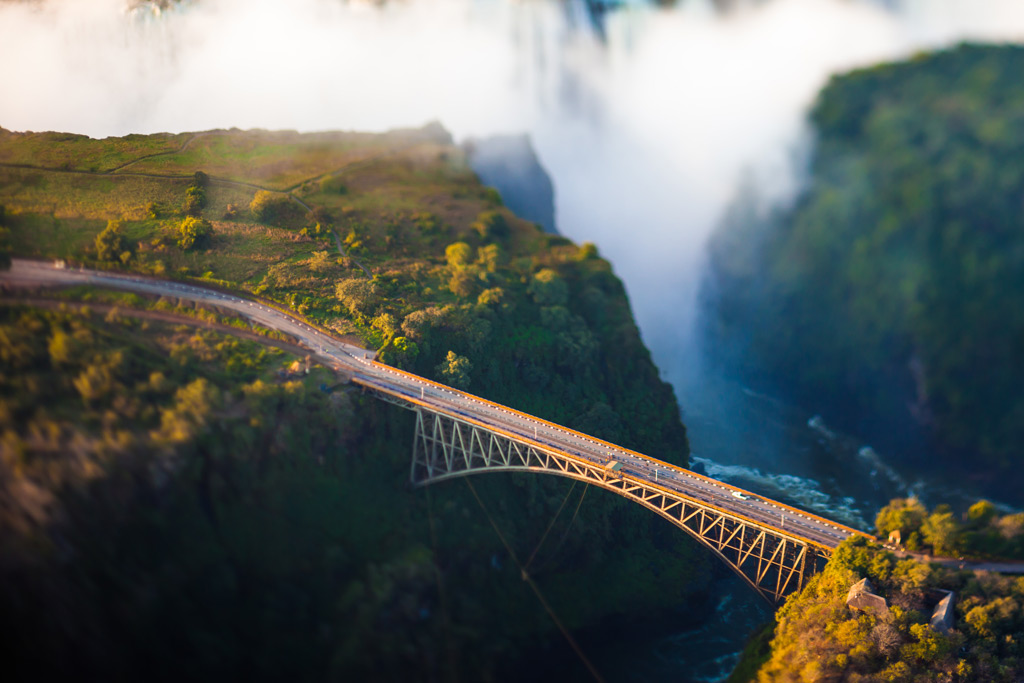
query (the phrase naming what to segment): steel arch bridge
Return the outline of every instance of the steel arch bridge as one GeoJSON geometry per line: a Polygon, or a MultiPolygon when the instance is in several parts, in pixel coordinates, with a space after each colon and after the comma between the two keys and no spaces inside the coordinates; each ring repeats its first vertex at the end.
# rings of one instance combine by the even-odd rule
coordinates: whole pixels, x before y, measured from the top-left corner
{"type": "Polygon", "coordinates": [[[379,398],[415,412],[416,418],[410,478],[415,487],[484,472],[529,472],[561,476],[598,486],[630,500],[665,518],[709,549],[773,606],[778,606],[788,594],[800,590],[811,576],[821,570],[831,554],[832,548],[722,509],[709,503],[663,487],[654,482],[613,471],[601,464],[538,441],[492,428],[473,419],[447,414],[365,384],[379,398]]]}

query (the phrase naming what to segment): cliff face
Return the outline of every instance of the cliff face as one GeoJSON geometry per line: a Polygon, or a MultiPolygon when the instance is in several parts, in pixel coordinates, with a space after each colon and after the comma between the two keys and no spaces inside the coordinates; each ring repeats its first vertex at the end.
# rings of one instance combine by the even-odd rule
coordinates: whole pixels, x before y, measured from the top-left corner
{"type": "Polygon", "coordinates": [[[1024,139],[1020,117],[1024,93],[1017,75],[1024,66],[1024,51],[1018,47],[965,47],[836,77],[820,95],[810,117],[818,136],[807,188],[789,212],[757,219],[738,217],[719,232],[712,245],[711,335],[748,378],[778,387],[806,405],[823,406],[828,420],[885,446],[887,451],[908,461],[938,452],[942,462],[1010,491],[1021,482],[1018,445],[1024,434],[1020,341],[1024,327],[1019,301],[1024,285],[1018,255],[1023,248],[1020,199],[1024,181],[1024,139]]]}
{"type": "MultiPolygon", "coordinates": [[[[495,679],[512,659],[561,638],[489,522],[491,518],[534,578],[555,613],[569,630],[677,607],[698,594],[709,578],[711,560],[676,530],[620,499],[554,478],[492,475],[411,492],[406,487],[413,424],[407,412],[342,389],[326,394],[319,387],[335,383],[321,370],[295,376],[291,358],[232,343],[230,335],[130,321],[133,307],[175,308],[176,304],[78,290],[65,296],[113,302],[121,314],[57,312],[4,308],[0,336],[3,511],[2,630],[16,646],[11,661],[20,673],[102,678],[218,678],[495,679]]],[[[0,159],[30,166],[1,168],[0,195],[13,253],[158,274],[195,277],[260,294],[382,351],[383,359],[519,408],[685,465],[689,452],[677,405],[640,341],[621,284],[594,251],[541,232],[500,205],[474,178],[462,154],[436,129],[378,135],[227,131],[95,141],[75,136],[2,133],[0,159]]]]}
{"type": "Polygon", "coordinates": [[[538,224],[547,232],[557,234],[555,215],[555,196],[552,181],[538,159],[528,136],[524,135],[508,135],[469,140],[464,145],[469,163],[484,184],[495,187],[500,193],[506,205],[518,216],[538,224]]]}

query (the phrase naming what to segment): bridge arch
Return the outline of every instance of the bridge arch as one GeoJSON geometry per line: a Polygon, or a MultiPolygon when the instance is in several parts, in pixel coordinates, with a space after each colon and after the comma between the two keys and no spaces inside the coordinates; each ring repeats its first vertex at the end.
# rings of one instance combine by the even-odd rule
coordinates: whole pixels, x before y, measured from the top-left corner
{"type": "Polygon", "coordinates": [[[671,522],[709,549],[773,606],[777,605],[790,593],[801,589],[808,578],[823,567],[829,556],[828,550],[799,538],[648,481],[611,470],[606,466],[546,444],[482,426],[470,420],[416,406],[416,423],[410,477],[414,485],[421,486],[484,472],[530,472],[561,476],[601,487],[641,505],[671,522]]]}

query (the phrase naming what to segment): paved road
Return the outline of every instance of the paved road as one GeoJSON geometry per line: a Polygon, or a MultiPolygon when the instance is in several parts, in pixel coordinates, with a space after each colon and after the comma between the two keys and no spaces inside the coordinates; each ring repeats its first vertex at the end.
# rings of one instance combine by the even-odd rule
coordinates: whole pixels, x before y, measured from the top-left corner
{"type": "Polygon", "coordinates": [[[590,461],[604,464],[613,459],[623,464],[621,472],[624,476],[650,482],[725,511],[774,528],[787,535],[832,549],[846,538],[861,532],[743,490],[587,436],[394,369],[374,361],[372,352],[341,342],[294,317],[258,302],[190,284],[96,271],[58,268],[49,263],[15,260],[10,271],[0,273],[0,280],[9,285],[36,286],[87,284],[203,302],[232,310],[266,327],[292,335],[324,364],[351,376],[354,382],[398,396],[421,401],[439,412],[470,418],[590,461]]]}

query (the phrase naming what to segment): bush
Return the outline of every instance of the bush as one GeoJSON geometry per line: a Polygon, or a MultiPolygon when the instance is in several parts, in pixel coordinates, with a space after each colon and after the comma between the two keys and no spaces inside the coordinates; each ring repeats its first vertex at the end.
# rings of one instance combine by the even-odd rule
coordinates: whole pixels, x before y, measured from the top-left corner
{"type": "Polygon", "coordinates": [[[436,367],[436,371],[443,382],[457,389],[468,389],[470,382],[469,374],[472,369],[472,365],[468,358],[458,355],[452,351],[448,351],[446,358],[436,367]]]}
{"type": "Polygon", "coordinates": [[[346,186],[338,176],[329,176],[319,181],[320,191],[326,194],[330,194],[343,195],[347,194],[348,190],[346,186]]]}
{"type": "Polygon", "coordinates": [[[335,290],[337,299],[352,312],[367,315],[373,312],[379,301],[377,284],[363,279],[354,278],[344,280],[338,283],[335,290]]]}
{"type": "Polygon", "coordinates": [[[127,241],[122,234],[122,225],[121,221],[115,220],[109,220],[104,230],[99,233],[95,239],[95,246],[98,260],[108,262],[112,262],[120,260],[123,253],[128,250],[127,245],[127,241]]]}
{"type": "Polygon", "coordinates": [[[190,216],[183,219],[178,228],[177,245],[184,250],[189,250],[203,248],[208,244],[209,240],[213,233],[212,225],[205,219],[190,216]]]}
{"type": "Polygon", "coordinates": [[[470,246],[464,242],[456,242],[448,246],[445,251],[445,255],[449,266],[453,269],[458,269],[467,266],[471,261],[473,252],[470,246]]]}
{"type": "Polygon", "coordinates": [[[501,212],[494,210],[491,210],[481,213],[471,227],[485,240],[500,238],[507,236],[508,232],[508,226],[505,217],[501,212]]]}
{"type": "Polygon", "coordinates": [[[193,216],[198,216],[207,203],[206,192],[206,188],[209,180],[207,175],[203,171],[198,171],[194,173],[193,181],[186,190],[186,196],[183,209],[186,214],[193,216]]]}
{"type": "Polygon", "coordinates": [[[908,538],[911,533],[919,530],[927,515],[927,509],[915,498],[898,498],[893,500],[879,511],[876,517],[876,527],[878,535],[885,538],[893,531],[899,530],[904,541],[908,538]]]}
{"type": "Polygon", "coordinates": [[[595,244],[588,241],[581,245],[577,254],[577,259],[581,261],[595,259],[599,257],[599,253],[595,244]]]}
{"type": "Polygon", "coordinates": [[[293,216],[295,212],[290,197],[285,194],[261,190],[256,193],[250,205],[250,211],[255,218],[263,222],[272,222],[279,221],[293,216]]]}
{"type": "MultiPolygon", "coordinates": [[[[9,243],[10,231],[6,228],[0,226],[0,270],[5,270],[10,268],[11,264],[10,244],[9,243]]],[[[0,206],[0,210],[2,210],[3,206],[0,206]]]]}
{"type": "Polygon", "coordinates": [[[470,297],[475,293],[477,280],[470,274],[464,271],[458,271],[453,274],[449,280],[448,287],[451,292],[457,296],[464,298],[470,297]]]}
{"type": "Polygon", "coordinates": [[[568,300],[568,285],[557,272],[551,269],[543,269],[535,274],[528,287],[529,292],[537,304],[544,306],[565,306],[568,300]]]}

